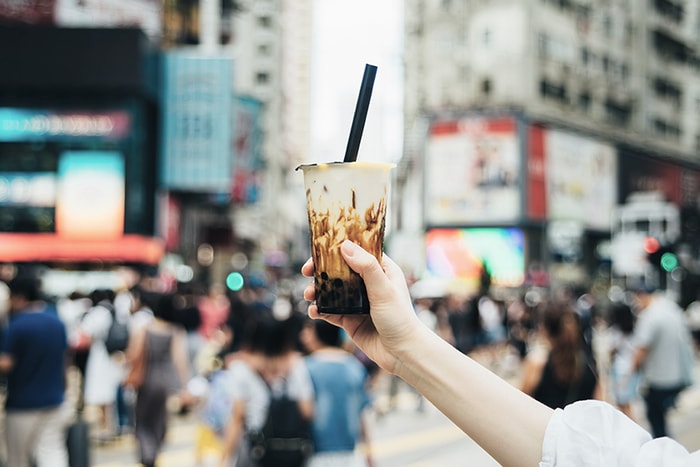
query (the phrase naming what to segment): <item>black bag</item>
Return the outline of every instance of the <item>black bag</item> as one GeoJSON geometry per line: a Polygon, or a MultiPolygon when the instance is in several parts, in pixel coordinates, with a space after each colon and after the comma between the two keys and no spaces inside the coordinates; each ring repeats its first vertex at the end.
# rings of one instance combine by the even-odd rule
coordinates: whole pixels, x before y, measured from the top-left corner
{"type": "Polygon", "coordinates": [[[297,401],[288,398],[286,383],[282,395],[272,395],[272,391],[267,417],[262,430],[248,433],[248,437],[252,459],[261,467],[302,467],[313,451],[313,447],[311,421],[304,418],[300,411],[297,401]]]}
{"type": "Polygon", "coordinates": [[[115,310],[113,306],[102,305],[109,309],[112,319],[105,342],[106,349],[110,354],[121,351],[125,351],[128,345],[129,339],[129,331],[128,324],[120,322],[117,318],[115,310]]]}
{"type": "Polygon", "coordinates": [[[91,467],[90,456],[89,425],[85,420],[79,418],[68,427],[66,440],[70,467],[91,467]]]}

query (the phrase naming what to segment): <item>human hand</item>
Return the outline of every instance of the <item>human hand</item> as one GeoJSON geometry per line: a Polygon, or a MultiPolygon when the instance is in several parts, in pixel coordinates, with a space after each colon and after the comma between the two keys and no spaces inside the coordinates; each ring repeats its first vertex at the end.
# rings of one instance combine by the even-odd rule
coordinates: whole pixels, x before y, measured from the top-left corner
{"type": "MultiPolygon", "coordinates": [[[[341,247],[341,252],[348,265],[362,277],[366,286],[370,305],[370,315],[346,315],[320,314],[314,302],[309,306],[308,313],[311,318],[325,320],[344,329],[362,351],[382,368],[391,373],[395,373],[403,352],[410,352],[415,339],[419,338],[418,331],[422,325],[415,314],[404,275],[398,265],[385,255],[381,266],[375,257],[353,242],[346,240],[341,247]]],[[[304,299],[311,301],[315,300],[315,288],[312,282],[304,291],[304,299]]],[[[302,274],[308,277],[313,277],[313,263],[310,259],[302,268],[302,274]]]]}

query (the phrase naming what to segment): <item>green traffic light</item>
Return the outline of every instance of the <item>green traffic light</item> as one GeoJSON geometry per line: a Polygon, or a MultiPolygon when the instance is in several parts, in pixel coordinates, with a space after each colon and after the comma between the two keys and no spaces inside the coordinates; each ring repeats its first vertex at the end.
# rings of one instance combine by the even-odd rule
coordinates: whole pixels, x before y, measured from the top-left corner
{"type": "Polygon", "coordinates": [[[233,291],[238,291],[242,289],[244,284],[244,280],[243,275],[238,272],[232,272],[227,276],[226,280],[226,284],[229,289],[233,291]]]}
{"type": "Polygon", "coordinates": [[[670,252],[666,252],[661,256],[660,263],[661,266],[665,271],[670,272],[674,270],[678,265],[678,259],[675,254],[670,252]]]}

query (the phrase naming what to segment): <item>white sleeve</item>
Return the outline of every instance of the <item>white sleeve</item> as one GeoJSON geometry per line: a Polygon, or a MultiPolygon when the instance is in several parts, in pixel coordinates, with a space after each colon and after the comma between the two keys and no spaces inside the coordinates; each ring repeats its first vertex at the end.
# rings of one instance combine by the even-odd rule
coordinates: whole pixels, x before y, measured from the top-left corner
{"type": "Polygon", "coordinates": [[[626,416],[605,402],[591,400],[578,402],[568,406],[563,410],[557,408],[547,427],[543,444],[540,467],[550,467],[574,465],[584,467],[602,467],[607,466],[630,467],[688,467],[700,465],[700,451],[691,454],[679,443],[669,438],[652,439],[648,433],[626,416]]]}
{"type": "Polygon", "coordinates": [[[306,365],[303,359],[299,358],[293,365],[288,376],[287,389],[290,398],[296,400],[312,400],[314,397],[314,391],[312,382],[306,365]]]}

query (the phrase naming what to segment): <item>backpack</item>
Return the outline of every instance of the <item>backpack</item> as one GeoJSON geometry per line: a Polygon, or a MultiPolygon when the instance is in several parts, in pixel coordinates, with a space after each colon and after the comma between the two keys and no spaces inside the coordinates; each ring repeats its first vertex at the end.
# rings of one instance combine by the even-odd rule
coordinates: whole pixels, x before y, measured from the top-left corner
{"type": "Polygon", "coordinates": [[[129,331],[128,324],[117,320],[115,308],[110,304],[99,304],[109,310],[112,317],[112,321],[109,328],[107,336],[105,340],[105,345],[108,352],[110,354],[121,351],[125,351],[128,345],[129,339],[129,331]]]}
{"type": "Polygon", "coordinates": [[[312,430],[311,421],[304,418],[301,413],[297,402],[289,397],[287,393],[287,381],[281,394],[276,395],[271,391],[270,402],[265,422],[261,430],[248,433],[252,459],[261,467],[302,467],[313,451],[312,430]]]}

